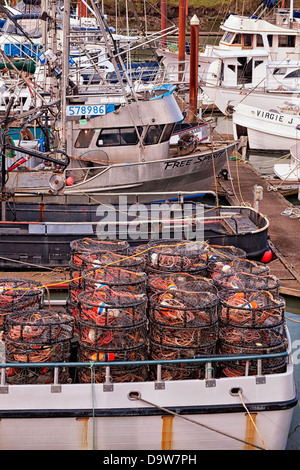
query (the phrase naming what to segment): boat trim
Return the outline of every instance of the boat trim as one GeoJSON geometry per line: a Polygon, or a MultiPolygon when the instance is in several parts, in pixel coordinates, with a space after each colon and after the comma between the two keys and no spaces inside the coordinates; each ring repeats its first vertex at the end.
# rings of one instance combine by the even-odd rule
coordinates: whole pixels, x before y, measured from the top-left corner
{"type": "MultiPolygon", "coordinates": [[[[152,407],[147,407],[143,408],[138,407],[134,408],[110,408],[106,409],[102,408],[88,409],[54,409],[6,410],[0,410],[0,419],[7,418],[74,418],[100,417],[141,416],[150,416],[165,415],[166,413],[158,408],[152,407]]],[[[229,404],[226,405],[183,406],[165,407],[169,411],[181,415],[211,414],[230,413],[238,413],[245,412],[245,407],[241,404],[229,404]]],[[[292,399],[279,402],[251,403],[247,403],[248,412],[262,412],[283,410],[287,410],[296,406],[298,402],[297,394],[295,390],[295,394],[292,399]]]]}

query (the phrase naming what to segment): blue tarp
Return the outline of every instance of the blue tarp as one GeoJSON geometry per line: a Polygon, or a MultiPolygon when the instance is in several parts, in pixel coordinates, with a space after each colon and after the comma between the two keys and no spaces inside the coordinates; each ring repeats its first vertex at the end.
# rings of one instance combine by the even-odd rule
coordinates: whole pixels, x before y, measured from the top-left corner
{"type": "Polygon", "coordinates": [[[274,6],[275,2],[275,0],[264,0],[263,3],[266,7],[271,8],[274,6]]]}

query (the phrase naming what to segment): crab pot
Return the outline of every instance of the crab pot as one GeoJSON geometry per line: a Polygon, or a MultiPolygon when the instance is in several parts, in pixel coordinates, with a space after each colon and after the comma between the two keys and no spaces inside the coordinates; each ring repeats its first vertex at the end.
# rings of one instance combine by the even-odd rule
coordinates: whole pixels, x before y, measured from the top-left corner
{"type": "Polygon", "coordinates": [[[213,279],[217,276],[217,278],[224,274],[234,274],[238,272],[246,273],[254,275],[261,276],[269,275],[271,269],[266,265],[262,263],[255,261],[239,258],[232,260],[223,260],[217,261],[213,260],[208,263],[207,268],[208,275],[213,279]]]}
{"type": "Polygon", "coordinates": [[[148,244],[140,244],[140,245],[132,247],[130,247],[129,251],[131,254],[132,255],[138,255],[138,256],[143,258],[145,262],[145,264],[146,266],[148,248],[149,248],[148,244]]]}
{"type": "Polygon", "coordinates": [[[105,289],[109,288],[120,291],[124,291],[136,293],[146,293],[147,279],[146,273],[142,272],[137,272],[129,270],[126,268],[114,266],[108,267],[101,267],[88,269],[83,272],[83,286],[85,290],[101,288],[105,290],[105,289]]]}
{"type": "Polygon", "coordinates": [[[0,280],[0,330],[4,330],[7,316],[12,313],[22,311],[28,308],[34,308],[39,309],[44,307],[44,301],[45,289],[41,283],[35,281],[23,279],[13,279],[8,278],[0,280]]]}
{"type": "Polygon", "coordinates": [[[69,284],[68,289],[68,295],[66,301],[66,305],[68,313],[71,313],[74,317],[76,320],[78,316],[79,306],[79,299],[78,301],[79,296],[82,292],[82,287],[80,287],[77,283],[72,280],[69,284]]]}
{"type": "Polygon", "coordinates": [[[83,263],[83,257],[89,253],[93,251],[101,251],[99,250],[121,253],[127,253],[129,246],[128,242],[120,240],[103,240],[99,239],[83,238],[84,239],[75,240],[70,243],[71,253],[71,257],[70,262],[72,266],[77,266],[81,267],[83,263]]]}
{"type": "Polygon", "coordinates": [[[104,327],[122,327],[138,325],[147,319],[147,298],[146,294],[137,294],[129,292],[119,291],[109,288],[101,289],[101,288],[82,292],[79,296],[79,320],[86,322],[92,325],[98,325],[104,327]]]}
{"type": "Polygon", "coordinates": [[[249,328],[224,325],[220,322],[219,329],[219,333],[220,345],[224,342],[239,347],[253,348],[253,350],[263,348],[261,347],[268,348],[284,343],[286,337],[285,332],[285,325],[283,324],[276,326],[265,328],[249,328]]]}
{"type": "Polygon", "coordinates": [[[115,353],[127,349],[143,347],[147,344],[147,322],[145,320],[138,324],[130,326],[116,327],[112,321],[111,326],[103,327],[88,321],[79,320],[78,327],[78,336],[81,346],[91,348],[95,351],[106,352],[111,352],[115,353]]]}
{"type": "Polygon", "coordinates": [[[178,272],[199,273],[206,274],[206,269],[209,256],[209,245],[205,242],[177,241],[172,241],[149,242],[149,249],[147,257],[147,272],[178,272]]]}
{"type": "Polygon", "coordinates": [[[210,253],[209,260],[214,262],[221,261],[228,261],[233,260],[237,258],[240,258],[245,259],[247,255],[245,251],[240,248],[233,246],[232,246],[210,245],[210,253]]]}
{"type": "Polygon", "coordinates": [[[218,319],[218,306],[219,300],[217,296],[210,292],[189,292],[177,290],[170,290],[153,294],[150,298],[149,307],[149,316],[152,321],[164,325],[172,326],[197,327],[206,326],[215,324],[218,319]]]}
{"type": "Polygon", "coordinates": [[[219,294],[220,303],[219,308],[219,318],[223,325],[227,325],[241,327],[261,328],[272,327],[283,324],[285,321],[285,299],[279,295],[266,291],[248,292],[226,291],[220,291],[219,294]]]}
{"type": "Polygon", "coordinates": [[[148,280],[147,287],[148,295],[152,296],[151,295],[160,291],[171,290],[180,290],[193,292],[197,292],[197,291],[217,293],[217,290],[212,280],[198,275],[186,273],[152,273],[148,273],[148,280]]]}
{"type": "Polygon", "coordinates": [[[186,327],[171,327],[168,325],[162,325],[151,321],[150,324],[150,335],[151,341],[162,346],[168,347],[170,346],[181,349],[192,348],[202,348],[202,347],[215,349],[218,338],[218,326],[217,322],[212,325],[192,328],[186,327]]]}
{"type": "Polygon", "coordinates": [[[237,273],[231,274],[215,273],[214,278],[214,283],[218,290],[225,290],[241,292],[268,291],[274,294],[278,294],[279,292],[280,282],[275,276],[271,275],[259,276],[253,274],[238,272],[237,273]]]}
{"type": "Polygon", "coordinates": [[[76,323],[77,316],[78,318],[79,310],[79,304],[77,300],[77,302],[73,302],[72,300],[67,299],[66,302],[66,310],[68,314],[73,316],[76,323]]]}
{"type": "Polygon", "coordinates": [[[88,254],[83,257],[83,263],[85,267],[85,270],[90,268],[97,267],[107,267],[111,266],[115,267],[121,267],[131,271],[141,272],[145,271],[145,259],[140,256],[132,256],[117,253],[113,252],[103,251],[95,251],[88,254]]]}
{"type": "MultiPolygon", "coordinates": [[[[160,360],[165,359],[169,360],[190,359],[200,357],[206,355],[211,355],[216,353],[216,342],[202,347],[178,347],[171,345],[169,346],[157,343],[150,339],[150,360],[160,360]]],[[[205,376],[205,365],[200,364],[182,363],[178,363],[174,364],[163,364],[161,368],[161,376],[162,380],[174,380],[197,379],[203,379],[205,376]]],[[[157,376],[157,366],[150,366],[150,379],[155,380],[157,376]]]]}
{"type": "MultiPolygon", "coordinates": [[[[148,359],[148,352],[147,345],[136,347],[129,347],[121,351],[112,352],[104,348],[100,351],[87,346],[80,343],[78,351],[78,361],[83,362],[106,362],[109,367],[109,380],[112,382],[134,382],[147,380],[148,376],[148,370],[147,366],[141,365],[133,366],[135,365],[126,366],[122,367],[113,365],[114,361],[142,361],[148,359]]],[[[92,383],[90,382],[100,383],[107,382],[107,372],[106,367],[100,366],[96,366],[92,369],[91,367],[82,367],[78,372],[79,382],[84,383],[92,383]]]]}
{"type": "MultiPolygon", "coordinates": [[[[21,343],[6,341],[6,361],[11,363],[16,362],[20,363],[24,362],[28,363],[33,362],[37,363],[50,362],[60,362],[69,361],[70,355],[70,344],[66,342],[51,344],[53,345],[47,345],[33,346],[21,343]]],[[[26,368],[10,367],[6,372],[6,382],[10,384],[26,384],[53,383],[54,377],[54,368],[40,367],[30,367],[26,368]]],[[[68,368],[63,368],[59,367],[59,383],[66,383],[69,379],[69,373],[68,368]]]]}
{"type": "MultiPolygon", "coordinates": [[[[150,358],[156,360],[161,359],[184,359],[195,358],[205,354],[214,354],[216,350],[218,337],[218,297],[210,292],[193,292],[173,290],[153,294],[150,299],[149,315],[150,323],[150,358]]],[[[204,365],[176,364],[163,366],[162,373],[162,379],[169,380],[195,378],[204,378],[204,365]]],[[[151,368],[153,377],[156,372],[156,368],[151,368]]]]}
{"type": "MultiPolygon", "coordinates": [[[[59,362],[68,361],[70,356],[70,342],[73,337],[74,331],[74,319],[64,311],[59,311],[45,310],[28,310],[10,314],[7,318],[5,331],[6,335],[5,345],[7,362],[21,362],[25,363],[38,362],[59,362]]],[[[47,383],[52,380],[54,372],[53,368],[32,368],[13,368],[8,375],[7,381],[10,383],[47,383]]],[[[61,372],[61,378],[67,378],[67,372],[66,369],[61,372]]]]}
{"type": "MultiPolygon", "coordinates": [[[[239,355],[280,353],[287,351],[287,342],[285,339],[282,343],[275,346],[269,347],[260,346],[254,347],[250,346],[246,347],[237,346],[224,341],[220,342],[218,353],[220,354],[239,355]]],[[[257,360],[249,360],[248,362],[244,360],[237,360],[235,361],[231,361],[220,363],[220,375],[227,376],[258,375],[257,360]]],[[[287,361],[286,357],[278,357],[280,358],[261,359],[261,373],[262,375],[278,373],[284,373],[286,370],[286,365],[287,361]]]]}

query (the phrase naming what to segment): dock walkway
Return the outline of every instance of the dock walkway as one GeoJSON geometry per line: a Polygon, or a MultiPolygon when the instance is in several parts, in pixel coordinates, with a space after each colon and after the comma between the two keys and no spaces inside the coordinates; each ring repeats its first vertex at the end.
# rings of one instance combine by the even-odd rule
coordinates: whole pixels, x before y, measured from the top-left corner
{"type": "Polygon", "coordinates": [[[231,205],[240,205],[246,204],[255,207],[255,202],[254,189],[255,185],[259,186],[263,188],[263,195],[262,200],[258,201],[258,210],[268,218],[270,224],[269,228],[270,246],[276,257],[270,264],[271,274],[275,275],[280,281],[280,293],[300,297],[300,217],[296,217],[292,214],[288,215],[291,210],[292,206],[279,191],[271,190],[269,182],[261,176],[253,166],[246,160],[230,160],[228,164],[228,180],[222,178],[218,178],[217,191],[223,194],[231,205]]]}

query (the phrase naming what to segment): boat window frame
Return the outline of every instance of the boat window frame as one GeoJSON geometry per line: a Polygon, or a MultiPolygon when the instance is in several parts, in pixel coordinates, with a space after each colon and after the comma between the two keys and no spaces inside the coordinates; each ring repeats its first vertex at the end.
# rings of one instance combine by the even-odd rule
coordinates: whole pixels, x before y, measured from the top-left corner
{"type": "Polygon", "coordinates": [[[278,47],[285,48],[294,48],[296,43],[296,37],[293,35],[287,34],[285,35],[281,34],[283,35],[278,35],[278,47]],[[283,40],[283,38],[287,39],[287,43],[286,44],[280,43],[280,40],[283,40]],[[291,39],[293,39],[292,43],[291,44],[291,39]]]}
{"type": "Polygon", "coordinates": [[[299,68],[297,69],[296,69],[288,73],[284,78],[284,79],[291,78],[299,78],[300,76],[300,68],[299,68]]]}
{"type": "Polygon", "coordinates": [[[159,143],[164,129],[165,124],[149,124],[147,128],[146,132],[144,136],[144,140],[143,142],[145,146],[150,145],[155,145],[159,143]],[[156,130],[157,128],[157,132],[155,132],[156,130]]]}
{"type": "MultiPolygon", "coordinates": [[[[135,126],[125,126],[118,128],[102,128],[100,131],[96,140],[96,146],[101,147],[130,146],[137,145],[139,141],[139,138],[137,134],[135,126]],[[125,140],[124,137],[125,132],[130,129],[132,131],[132,135],[136,138],[130,142],[125,140]],[[109,135],[114,136],[114,140],[108,141],[103,141],[100,145],[101,136],[105,134],[105,131],[109,135]],[[121,135],[123,130],[123,136],[121,135]]],[[[143,130],[143,126],[136,126],[140,136],[142,135],[143,130]]]]}
{"type": "Polygon", "coordinates": [[[243,49],[252,49],[253,47],[253,34],[249,33],[246,33],[242,35],[242,45],[243,49]],[[248,37],[251,39],[251,44],[249,45],[245,43],[245,38],[248,37]]]}
{"type": "Polygon", "coordinates": [[[75,148],[89,148],[95,134],[95,129],[81,129],[78,134],[74,145],[75,148]],[[82,140],[83,137],[86,137],[86,140],[82,140]],[[80,144],[82,143],[84,143],[84,145],[82,145],[80,144]],[[88,145],[85,145],[87,143],[88,141],[88,145]]]}
{"type": "Polygon", "coordinates": [[[232,45],[242,45],[242,34],[240,33],[236,33],[234,36],[233,40],[232,41],[232,45]]]}
{"type": "Polygon", "coordinates": [[[162,134],[160,141],[162,143],[169,141],[170,141],[172,133],[174,130],[176,123],[167,123],[164,128],[162,134]]]}
{"type": "Polygon", "coordinates": [[[256,34],[256,47],[264,47],[264,42],[263,35],[261,34],[256,34]],[[259,38],[261,41],[261,43],[259,43],[259,38]]]}
{"type": "Polygon", "coordinates": [[[235,35],[235,34],[229,31],[228,32],[224,34],[224,38],[222,38],[222,41],[228,44],[230,44],[235,35]],[[229,39],[226,38],[230,37],[229,38],[229,39]]]}

